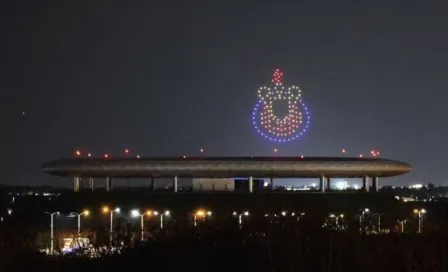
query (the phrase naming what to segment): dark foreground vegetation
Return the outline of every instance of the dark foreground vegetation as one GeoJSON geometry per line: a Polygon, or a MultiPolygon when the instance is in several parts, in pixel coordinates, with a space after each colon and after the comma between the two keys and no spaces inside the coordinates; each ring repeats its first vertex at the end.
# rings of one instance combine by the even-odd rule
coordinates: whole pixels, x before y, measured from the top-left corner
{"type": "MultiPolygon", "coordinates": [[[[206,194],[202,195],[182,194],[176,196],[160,194],[95,194],[68,194],[57,197],[38,197],[16,198],[12,203],[9,195],[1,206],[12,211],[0,224],[0,271],[156,271],[255,271],[259,272],[290,271],[326,271],[395,272],[408,271],[417,272],[448,271],[448,210],[445,202],[417,203],[399,203],[391,196],[355,194],[350,197],[338,194],[316,195],[271,194],[233,195],[206,194]],[[50,256],[38,251],[44,247],[48,247],[49,217],[46,211],[81,211],[85,208],[91,209],[91,215],[82,221],[83,231],[94,233],[90,239],[95,247],[109,246],[108,226],[110,218],[101,213],[100,207],[106,204],[111,207],[122,206],[122,217],[114,218],[115,244],[125,241],[125,246],[120,254],[91,258],[87,254],[50,256]],[[146,224],[145,242],[140,241],[140,221],[124,216],[133,208],[155,208],[162,210],[166,208],[172,211],[172,218],[161,231],[157,219],[147,219],[146,224]],[[381,228],[391,230],[383,234],[360,231],[359,218],[360,209],[369,207],[372,214],[365,218],[366,229],[376,230],[378,213],[382,215],[381,228]],[[344,213],[344,230],[337,230],[321,227],[330,212],[344,213]],[[196,227],[191,222],[191,212],[200,207],[213,210],[215,216],[209,220],[201,220],[196,227]],[[264,213],[278,212],[284,209],[307,212],[299,221],[293,217],[265,218],[264,213]],[[417,234],[417,217],[412,211],[416,208],[426,208],[423,233],[417,234]],[[240,227],[231,211],[241,211],[249,209],[251,214],[240,227]],[[401,220],[406,220],[405,231],[400,230],[396,223],[401,220]],[[39,243],[39,232],[43,238],[39,243]]],[[[57,218],[56,232],[77,226],[74,218],[57,218]]]]}
{"type": "Polygon", "coordinates": [[[189,227],[182,228],[173,225],[167,230],[158,234],[151,240],[143,243],[137,242],[120,254],[95,258],[72,256],[51,257],[35,252],[32,243],[23,243],[27,238],[18,238],[17,242],[22,241],[22,245],[4,246],[1,251],[1,271],[84,271],[124,271],[128,270],[177,271],[350,271],[396,271],[420,271],[424,272],[439,271],[448,271],[448,238],[445,233],[407,234],[398,233],[379,235],[367,235],[354,231],[341,232],[324,230],[309,224],[299,226],[284,224],[249,225],[241,230],[233,226],[220,224],[205,224],[197,228],[189,227]]]}

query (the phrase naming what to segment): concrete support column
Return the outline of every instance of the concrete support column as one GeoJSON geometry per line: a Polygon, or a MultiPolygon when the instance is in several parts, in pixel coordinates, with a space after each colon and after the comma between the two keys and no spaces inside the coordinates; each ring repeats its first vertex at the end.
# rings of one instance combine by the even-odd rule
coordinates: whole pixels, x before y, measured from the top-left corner
{"type": "Polygon", "coordinates": [[[321,175],[323,176],[320,176],[319,185],[320,187],[319,188],[321,192],[325,192],[325,180],[326,180],[325,176],[321,175]]]}
{"type": "Polygon", "coordinates": [[[271,176],[270,180],[271,188],[272,191],[276,190],[275,189],[274,180],[271,176]]]}
{"type": "Polygon", "coordinates": [[[150,185],[152,190],[155,191],[156,191],[156,185],[155,178],[153,177],[150,178],[150,182],[151,184],[150,185]]]}
{"type": "Polygon", "coordinates": [[[79,177],[74,177],[74,192],[79,192],[80,188],[80,186],[81,178],[79,177]]]}
{"type": "Polygon", "coordinates": [[[89,188],[92,190],[90,191],[94,191],[94,178],[90,177],[89,180],[89,188]]]}
{"type": "Polygon", "coordinates": [[[110,177],[106,177],[106,190],[107,192],[111,192],[112,190],[112,179],[110,177]]]}
{"type": "Polygon", "coordinates": [[[330,185],[331,185],[329,176],[326,180],[327,185],[326,183],[327,191],[330,191],[331,187],[330,185]]]}
{"type": "Polygon", "coordinates": [[[174,176],[173,181],[173,188],[175,193],[178,192],[178,176],[174,176]]]}
{"type": "Polygon", "coordinates": [[[369,188],[370,186],[369,182],[369,178],[370,177],[367,176],[363,177],[363,189],[365,192],[369,192],[369,188]]]}
{"type": "Polygon", "coordinates": [[[378,192],[379,188],[379,177],[373,177],[372,180],[372,187],[374,192],[378,192]]]}
{"type": "Polygon", "coordinates": [[[253,193],[253,178],[251,175],[249,178],[249,192],[252,193],[253,193]]]}

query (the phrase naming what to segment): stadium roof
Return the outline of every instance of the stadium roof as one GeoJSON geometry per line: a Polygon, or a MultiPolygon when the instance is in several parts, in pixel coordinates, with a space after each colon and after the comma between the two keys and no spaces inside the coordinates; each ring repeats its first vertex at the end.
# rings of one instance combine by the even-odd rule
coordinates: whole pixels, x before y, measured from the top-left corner
{"type": "Polygon", "coordinates": [[[136,178],[155,177],[172,177],[225,178],[249,176],[260,178],[308,178],[324,176],[329,177],[354,178],[367,176],[388,177],[400,175],[411,171],[411,166],[404,162],[378,158],[321,157],[189,157],[152,157],[148,158],[75,158],[58,160],[44,164],[41,169],[47,173],[60,176],[136,178]]]}

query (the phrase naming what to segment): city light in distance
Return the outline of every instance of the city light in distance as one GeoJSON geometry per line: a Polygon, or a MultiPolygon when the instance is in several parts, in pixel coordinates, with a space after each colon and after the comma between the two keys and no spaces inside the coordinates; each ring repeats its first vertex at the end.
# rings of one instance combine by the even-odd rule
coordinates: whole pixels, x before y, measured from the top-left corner
{"type": "Polygon", "coordinates": [[[81,151],[80,150],[76,150],[75,152],[76,156],[80,156],[81,155],[81,151]]]}
{"type": "Polygon", "coordinates": [[[278,148],[274,148],[273,152],[276,153],[280,150],[276,149],[278,148]]]}
{"type": "Polygon", "coordinates": [[[88,153],[87,156],[90,157],[91,157],[91,153],[88,153]]]}
{"type": "Polygon", "coordinates": [[[104,158],[108,158],[110,156],[108,154],[104,154],[104,158]]]}
{"type": "Polygon", "coordinates": [[[124,152],[125,154],[129,154],[129,149],[125,149],[124,152]]]}
{"type": "Polygon", "coordinates": [[[202,148],[200,148],[200,153],[203,153],[204,151],[204,149],[202,148]]]}
{"type": "Polygon", "coordinates": [[[341,153],[346,154],[347,153],[346,149],[342,148],[344,149],[341,149],[341,153]]]}

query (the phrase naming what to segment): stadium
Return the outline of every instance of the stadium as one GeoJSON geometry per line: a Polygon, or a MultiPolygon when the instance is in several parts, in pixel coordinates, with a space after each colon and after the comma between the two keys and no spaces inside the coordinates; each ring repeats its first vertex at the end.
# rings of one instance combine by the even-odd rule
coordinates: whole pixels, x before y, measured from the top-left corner
{"type": "Polygon", "coordinates": [[[106,191],[112,191],[112,178],[147,178],[153,180],[159,178],[169,178],[173,180],[173,192],[178,192],[178,178],[192,178],[194,183],[199,183],[203,186],[215,190],[231,190],[232,184],[236,178],[246,178],[248,191],[252,193],[254,189],[254,179],[274,178],[320,178],[320,191],[325,192],[325,183],[329,189],[330,179],[335,178],[362,178],[364,190],[368,191],[370,186],[368,181],[372,180],[372,190],[378,190],[378,179],[396,176],[411,171],[411,167],[408,163],[392,160],[377,158],[320,157],[187,157],[155,157],[150,158],[75,158],[58,160],[44,164],[41,169],[46,173],[63,177],[72,177],[74,184],[74,190],[78,192],[80,185],[80,180],[87,178],[93,191],[93,178],[104,178],[106,182],[106,191]]]}

